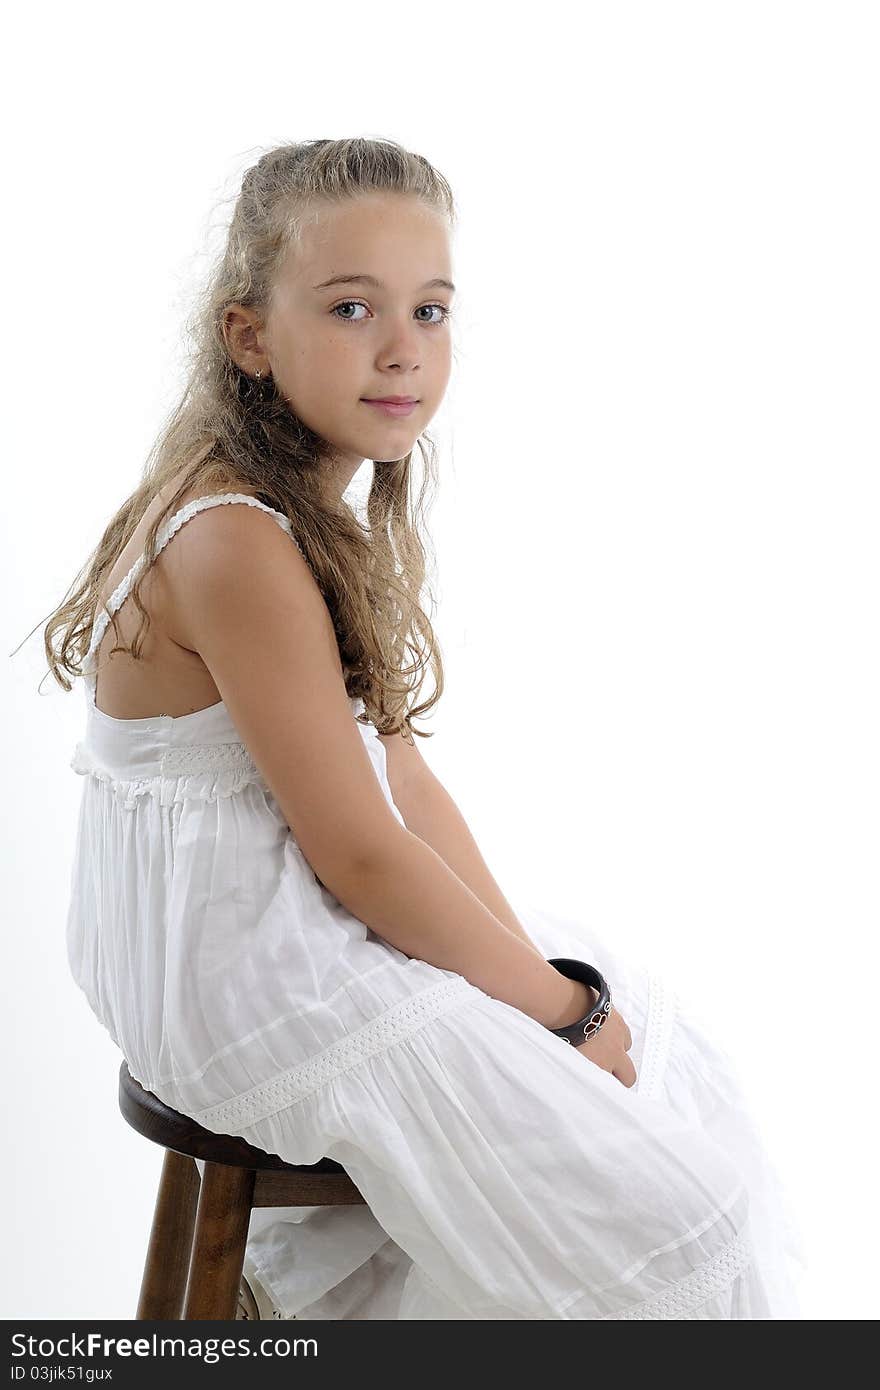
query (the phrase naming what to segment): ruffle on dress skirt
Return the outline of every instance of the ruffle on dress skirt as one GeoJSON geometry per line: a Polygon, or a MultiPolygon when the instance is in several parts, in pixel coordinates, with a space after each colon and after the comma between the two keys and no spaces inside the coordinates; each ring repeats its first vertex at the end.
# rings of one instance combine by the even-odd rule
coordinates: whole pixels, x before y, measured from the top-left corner
{"type": "Polygon", "coordinates": [[[365,1208],[260,1210],[253,1212],[245,1267],[255,1271],[285,1317],[428,1319],[785,1319],[801,1317],[794,1284],[805,1263],[798,1228],[747,1109],[731,1061],[683,1011],[679,999],[651,972],[625,962],[587,928],[522,906],[517,915],[544,954],[582,956],[609,975],[615,1002],[631,1027],[638,1084],[629,1089],[521,1012],[470,987],[455,1006],[277,1110],[236,1131],[261,1148],[300,1163],[304,1152],[332,1157],[346,1168],[370,1204],[365,1208]]]}

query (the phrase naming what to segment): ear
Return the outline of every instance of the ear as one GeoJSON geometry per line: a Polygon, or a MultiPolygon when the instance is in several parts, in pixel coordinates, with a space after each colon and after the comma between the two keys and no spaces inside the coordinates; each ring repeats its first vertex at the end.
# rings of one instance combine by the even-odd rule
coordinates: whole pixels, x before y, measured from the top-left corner
{"type": "Polygon", "coordinates": [[[269,361],[261,346],[262,321],[253,309],[237,304],[228,305],[224,315],[222,329],[225,342],[230,355],[239,367],[250,376],[259,370],[265,374],[269,369],[269,361]]]}

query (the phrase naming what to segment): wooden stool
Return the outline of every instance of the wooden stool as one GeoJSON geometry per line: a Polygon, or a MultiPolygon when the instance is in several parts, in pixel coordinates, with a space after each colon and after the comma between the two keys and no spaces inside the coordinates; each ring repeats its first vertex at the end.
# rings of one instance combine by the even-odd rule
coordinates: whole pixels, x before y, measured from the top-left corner
{"type": "Polygon", "coordinates": [[[257,1207],[365,1204],[365,1200],[342,1166],[327,1157],[312,1165],[294,1165],[254,1147],[238,1136],[217,1134],[167,1106],[133,1079],[124,1060],[119,1072],[119,1105],[125,1119],[136,1131],[166,1149],[136,1316],[137,1320],[232,1320],[236,1317],[251,1209],[257,1207]],[[201,1179],[195,1159],[205,1160],[201,1179]]]}

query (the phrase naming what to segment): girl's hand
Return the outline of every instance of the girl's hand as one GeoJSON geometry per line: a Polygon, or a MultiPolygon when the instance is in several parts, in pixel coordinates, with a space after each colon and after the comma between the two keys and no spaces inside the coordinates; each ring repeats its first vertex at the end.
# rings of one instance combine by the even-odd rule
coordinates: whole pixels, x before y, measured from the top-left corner
{"type": "MultiPolygon", "coordinates": [[[[637,1075],[633,1062],[627,1054],[632,1046],[631,1030],[623,1017],[612,1002],[611,1011],[605,1022],[594,1036],[575,1047],[577,1051],[599,1066],[613,1075],[626,1087],[634,1085],[637,1075]]],[[[584,987],[590,989],[594,1002],[598,1002],[598,993],[588,985],[584,987]]]]}

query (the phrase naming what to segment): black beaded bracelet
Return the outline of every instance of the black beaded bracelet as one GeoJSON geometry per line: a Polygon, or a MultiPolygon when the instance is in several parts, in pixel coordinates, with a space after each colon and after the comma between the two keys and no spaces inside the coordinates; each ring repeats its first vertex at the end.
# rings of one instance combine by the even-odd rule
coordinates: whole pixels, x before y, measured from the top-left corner
{"type": "Polygon", "coordinates": [[[559,1028],[551,1028],[550,1031],[574,1045],[579,1045],[593,1037],[607,1020],[611,1009],[611,994],[606,980],[597,969],[583,961],[569,958],[554,958],[547,961],[566,977],[598,990],[599,998],[587,1015],[573,1023],[559,1028]]]}

